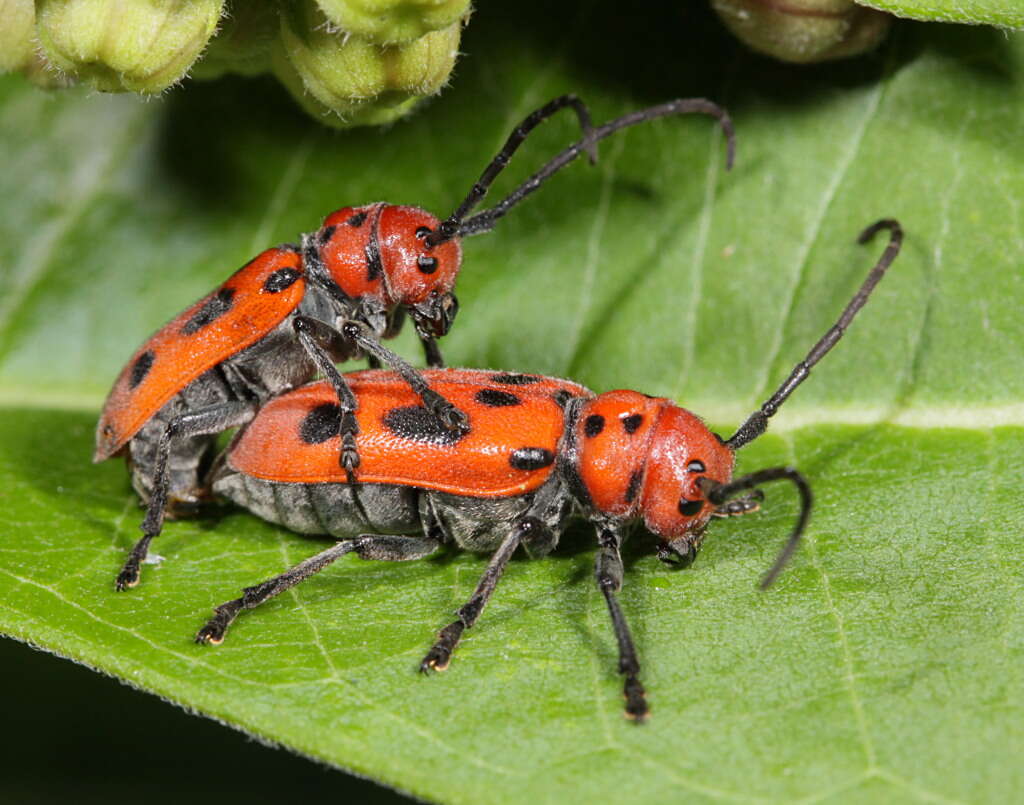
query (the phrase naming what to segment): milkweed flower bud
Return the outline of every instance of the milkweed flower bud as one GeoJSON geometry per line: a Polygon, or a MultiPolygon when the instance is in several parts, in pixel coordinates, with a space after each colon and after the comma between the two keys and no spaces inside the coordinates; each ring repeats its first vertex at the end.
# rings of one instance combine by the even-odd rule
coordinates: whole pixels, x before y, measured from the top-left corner
{"type": "Polygon", "coordinates": [[[468,16],[470,8],[470,0],[317,0],[319,6],[328,19],[344,32],[360,36],[377,44],[391,44],[411,41],[433,31],[447,28],[468,16]]]}
{"type": "Polygon", "coordinates": [[[314,0],[304,0],[286,10],[282,9],[280,42],[274,50],[274,71],[303,107],[329,124],[341,127],[382,124],[393,121],[410,110],[418,100],[438,92],[447,82],[456,59],[461,33],[461,21],[402,45],[380,45],[354,35],[340,34],[331,30],[314,0]]]}
{"type": "Polygon", "coordinates": [[[0,54],[0,72],[19,70],[29,66],[32,61],[35,48],[35,14],[33,0],[0,0],[0,54]]]}
{"type": "Polygon", "coordinates": [[[128,90],[143,93],[159,93],[182,78],[206,46],[215,29],[222,10],[222,0],[37,0],[37,35],[50,63],[70,77],[87,82],[99,90],[115,92],[128,90]]]}
{"type": "Polygon", "coordinates": [[[850,0],[713,0],[713,6],[721,19],[734,35],[754,50],[787,62],[806,63],[837,59],[858,55],[876,46],[886,34],[893,18],[888,14],[858,5],[850,0]]]}
{"type": "Polygon", "coordinates": [[[230,4],[218,29],[200,60],[195,64],[190,72],[191,77],[200,80],[211,80],[228,73],[253,76],[271,71],[271,48],[279,33],[278,4],[272,0],[245,0],[230,4]]]}

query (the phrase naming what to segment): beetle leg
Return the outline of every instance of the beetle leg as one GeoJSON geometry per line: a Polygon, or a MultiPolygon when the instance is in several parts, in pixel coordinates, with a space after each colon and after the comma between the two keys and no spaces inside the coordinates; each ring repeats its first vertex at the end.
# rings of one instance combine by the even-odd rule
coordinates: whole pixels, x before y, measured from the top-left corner
{"type": "Polygon", "coordinates": [[[465,434],[470,427],[466,415],[430,387],[419,372],[395,353],[382,345],[370,332],[366,325],[353,321],[346,321],[341,328],[342,334],[360,347],[367,354],[380,360],[402,377],[409,386],[418,394],[429,411],[449,430],[465,434]]]}
{"type": "Polygon", "coordinates": [[[424,352],[425,360],[428,366],[432,368],[443,368],[445,364],[436,340],[433,336],[424,336],[420,336],[424,352]]]}
{"type": "Polygon", "coordinates": [[[551,530],[537,518],[528,516],[517,519],[510,532],[493,555],[471,598],[456,613],[458,619],[442,629],[434,645],[420,663],[420,671],[425,673],[431,670],[442,671],[448,667],[452,654],[465,630],[475,623],[494,590],[514,552],[521,543],[543,538],[543,533],[551,530]]]}
{"type": "Polygon", "coordinates": [[[748,495],[725,502],[718,506],[712,514],[716,517],[729,517],[740,516],[758,511],[764,499],[764,492],[760,489],[756,489],[748,495]]]}
{"type": "Polygon", "coordinates": [[[657,557],[665,564],[677,569],[683,569],[691,566],[697,557],[698,546],[689,539],[671,540],[661,540],[657,547],[657,557]]]}
{"type": "Polygon", "coordinates": [[[341,411],[339,423],[339,434],[341,442],[341,451],[338,464],[345,470],[348,483],[353,485],[356,480],[355,472],[360,462],[356,441],[359,429],[355,414],[358,408],[358,402],[347,382],[337,370],[328,353],[331,343],[342,336],[331,328],[316,320],[303,316],[296,316],[293,320],[293,325],[300,342],[315,364],[318,370],[331,384],[338,398],[341,411]]]}
{"type": "Polygon", "coordinates": [[[342,540],[329,548],[301,562],[285,572],[256,585],[244,588],[242,596],[227,602],[215,608],[214,615],[195,636],[195,643],[221,644],[228,628],[242,610],[252,609],[305,580],[346,554],[354,552],[362,559],[384,561],[405,561],[423,558],[436,550],[440,544],[437,540],[425,537],[381,535],[363,535],[355,538],[342,540]]]}
{"type": "Polygon", "coordinates": [[[595,568],[595,577],[599,588],[606,599],[619,649],[619,672],[625,676],[624,693],[626,701],[625,716],[640,722],[648,716],[649,710],[645,700],[645,691],[638,678],[640,668],[631,634],[615,594],[621,589],[623,578],[623,566],[619,550],[621,538],[612,528],[601,527],[598,534],[599,548],[595,568]]]}
{"type": "Polygon", "coordinates": [[[158,442],[152,488],[145,518],[140,526],[144,536],[136,542],[116,579],[115,586],[117,591],[123,591],[138,584],[141,564],[147,556],[149,544],[162,530],[169,487],[168,461],[173,439],[218,433],[246,422],[254,415],[256,408],[254,403],[237,401],[214,404],[175,418],[168,423],[158,442]]]}

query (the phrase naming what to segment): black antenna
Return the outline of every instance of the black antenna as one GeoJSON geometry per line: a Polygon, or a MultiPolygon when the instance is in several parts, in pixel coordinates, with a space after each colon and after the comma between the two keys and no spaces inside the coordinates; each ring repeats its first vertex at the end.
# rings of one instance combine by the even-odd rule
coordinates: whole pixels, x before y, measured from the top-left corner
{"type": "Polygon", "coordinates": [[[576,113],[583,133],[582,147],[587,153],[591,164],[596,164],[598,155],[595,141],[591,134],[593,130],[590,114],[587,106],[572,93],[554,99],[530,114],[515,128],[500,151],[485,169],[464,200],[452,215],[439,225],[438,229],[425,235],[425,243],[431,248],[456,236],[459,224],[482,199],[495,179],[507,165],[511,157],[535,127],[565,107],[572,107],[576,113]]]}
{"type": "Polygon", "coordinates": [[[812,494],[806,479],[796,470],[790,467],[775,467],[761,470],[715,487],[708,493],[708,500],[715,505],[721,505],[738,492],[757,489],[761,484],[776,480],[790,480],[797,486],[801,499],[801,508],[796,525],[772,566],[762,578],[760,585],[762,590],[767,589],[773,582],[795,552],[807,524],[812,504],[812,494]]]}
{"type": "Polygon", "coordinates": [[[860,288],[848,304],[837,321],[814,346],[803,360],[797,364],[789,376],[774,393],[724,444],[735,451],[752,441],[765,432],[768,419],[775,414],[781,405],[808,376],[810,371],[841,338],[852,320],[865,303],[872,292],[900,251],[903,235],[902,227],[896,219],[882,219],[869,226],[858,236],[857,243],[867,243],[879,230],[886,229],[890,230],[890,240],[884,252],[860,288]]]}
{"type": "MultiPolygon", "coordinates": [[[[727,142],[727,169],[732,167],[735,151],[735,136],[730,117],[724,109],[706,99],[693,98],[674,100],[620,117],[593,129],[587,130],[583,139],[565,149],[494,207],[465,219],[464,207],[468,212],[470,198],[432,233],[426,236],[427,245],[433,246],[457,236],[461,237],[487,231],[514,206],[537,189],[541,184],[583,152],[591,153],[597,142],[624,128],[665,116],[699,113],[715,117],[723,129],[727,142]]],[[[473,205],[482,197],[481,193],[473,201],[473,205]]]]}

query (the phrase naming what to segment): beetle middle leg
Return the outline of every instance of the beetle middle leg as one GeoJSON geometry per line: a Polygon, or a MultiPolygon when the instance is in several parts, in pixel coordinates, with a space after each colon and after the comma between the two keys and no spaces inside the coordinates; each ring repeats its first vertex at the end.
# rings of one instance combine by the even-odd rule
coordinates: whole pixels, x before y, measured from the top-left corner
{"type": "Polygon", "coordinates": [[[493,592],[511,557],[520,544],[537,541],[544,542],[550,541],[550,529],[539,519],[527,516],[519,519],[514,523],[511,531],[493,555],[489,564],[470,599],[457,612],[457,619],[439,632],[437,641],[420,663],[420,670],[425,673],[431,670],[442,671],[448,667],[452,654],[465,630],[475,623],[493,592]]]}
{"type": "Polygon", "coordinates": [[[363,535],[355,538],[342,540],[329,548],[303,561],[281,574],[251,587],[244,588],[242,596],[216,607],[213,616],[196,635],[195,643],[221,644],[228,628],[242,610],[252,609],[296,585],[315,574],[346,554],[355,552],[361,559],[383,561],[407,561],[423,558],[436,550],[440,544],[438,540],[426,537],[383,535],[363,535]]]}
{"type": "Polygon", "coordinates": [[[255,413],[255,404],[251,402],[236,401],[215,404],[177,417],[168,423],[158,441],[152,487],[146,515],[140,527],[144,536],[136,542],[116,580],[115,585],[117,591],[123,591],[138,584],[141,564],[147,556],[149,544],[162,530],[167,502],[169,482],[168,463],[173,440],[203,435],[216,434],[249,421],[255,413]]]}

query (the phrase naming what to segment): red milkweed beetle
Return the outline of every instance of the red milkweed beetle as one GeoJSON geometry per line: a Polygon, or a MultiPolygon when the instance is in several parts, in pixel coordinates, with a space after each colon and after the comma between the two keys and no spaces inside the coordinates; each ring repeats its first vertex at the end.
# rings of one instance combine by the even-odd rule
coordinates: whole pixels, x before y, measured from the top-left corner
{"type": "Polygon", "coordinates": [[[493,555],[476,589],[421,662],[421,671],[445,669],[463,632],[476,622],[513,553],[521,544],[531,556],[541,556],[553,550],[573,510],[595,524],[597,536],[596,580],[607,604],[618,645],[627,716],[641,721],[648,712],[633,640],[616,596],[624,580],[619,548],[631,522],[639,520],[659,539],[659,559],[684,566],[694,560],[710,518],[748,514],[760,507],[762,483],[790,480],[799,492],[801,507],[795,528],[760,584],[767,589],[795,551],[810,513],[812,498],[806,479],[793,467],[773,467],[732,479],[735,451],[762,435],[774,413],[840,338],[900,250],[902,229],[896,220],[879,220],[860,234],[862,244],[883,228],[891,233],[886,249],[842,314],[772,395],[728,440],[710,431],[699,418],[668,400],[622,390],[596,395],[576,383],[547,377],[476,370],[430,370],[424,374],[434,388],[468,414],[469,428],[459,434],[443,428],[401,380],[387,371],[363,371],[347,375],[359,403],[361,483],[345,484],[336,460],[338,420],[343,414],[329,383],[313,383],[271,400],[227,448],[213,471],[212,490],[266,519],[303,533],[328,533],[341,541],[280,575],[244,590],[241,597],[219,605],[195,641],[220,644],[235,617],[295,585],[351,551],[365,559],[395,561],[422,558],[447,542],[493,555]]]}
{"type": "Polygon", "coordinates": [[[228,279],[222,286],[171,321],[136,350],[110,391],[97,427],[94,462],[126,453],[134,486],[147,507],[139,538],[115,581],[118,591],[136,585],[151,541],[161,531],[166,509],[179,515],[209,495],[203,479],[218,433],[251,420],[261,403],[320,374],[329,380],[341,405],[339,462],[352,484],[358,465],[356,398],[333,364],[365,355],[375,367],[384,362],[404,379],[442,426],[456,435],[467,426],[464,414],[431,389],[421,374],[379,342],[399,331],[406,313],[412,317],[430,366],[443,365],[435,339],[446,334],[459,307],[452,291],[461,263],[461,237],[491,230],[497,220],[583,151],[595,159],[597,142],[622,128],[669,115],[699,113],[716,117],[727,136],[729,166],[734,152],[732,125],[726,112],[705,99],[680,99],[635,112],[593,128],[585,104],[568,94],[537,109],[520,123],[455,212],[442,222],[420,208],[379,203],[339,209],[327,217],[319,231],[302,236],[301,246],[285,245],[264,251],[228,279]],[[469,215],[534,127],[565,107],[577,112],[584,138],[563,150],[495,207],[469,215]]]}

